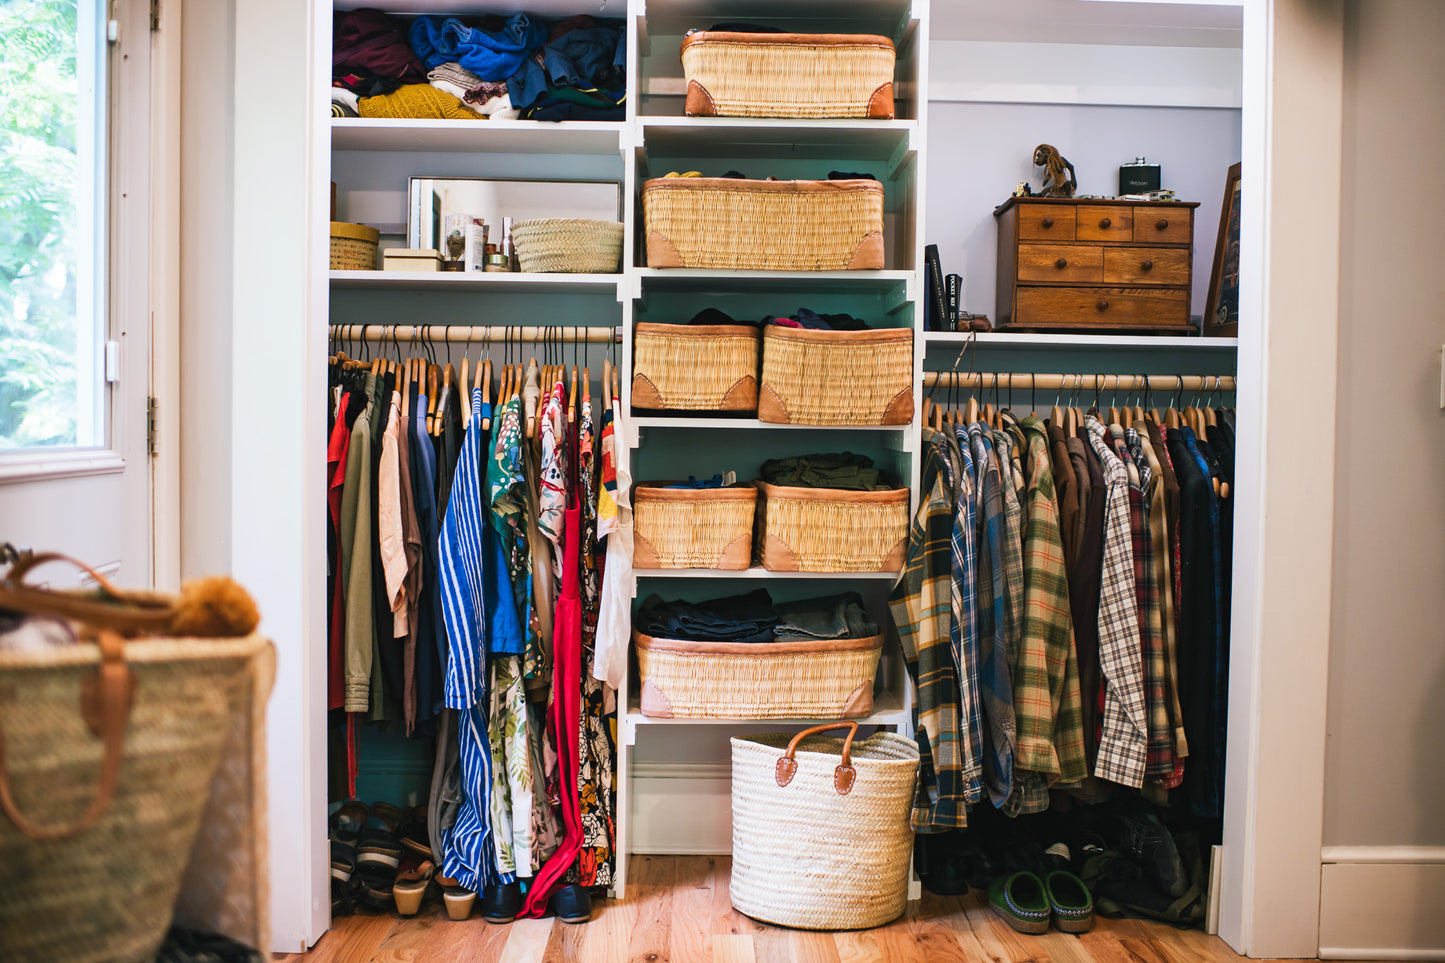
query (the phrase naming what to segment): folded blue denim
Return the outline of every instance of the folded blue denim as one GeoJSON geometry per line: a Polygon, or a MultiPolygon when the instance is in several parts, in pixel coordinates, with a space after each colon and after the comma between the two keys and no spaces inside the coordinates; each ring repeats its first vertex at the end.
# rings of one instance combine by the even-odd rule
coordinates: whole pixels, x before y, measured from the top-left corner
{"type": "Polygon", "coordinates": [[[878,634],[878,626],[868,618],[860,595],[854,591],[838,595],[776,605],[776,610],[779,620],[774,635],[775,641],[814,641],[853,638],[867,638],[878,634]]]}
{"type": "Polygon", "coordinates": [[[640,631],[650,636],[690,641],[745,642],[772,642],[778,621],[771,597],[765,589],[758,589],[746,594],[697,603],[679,600],[667,602],[654,595],[644,600],[638,611],[637,622],[640,631]]]}

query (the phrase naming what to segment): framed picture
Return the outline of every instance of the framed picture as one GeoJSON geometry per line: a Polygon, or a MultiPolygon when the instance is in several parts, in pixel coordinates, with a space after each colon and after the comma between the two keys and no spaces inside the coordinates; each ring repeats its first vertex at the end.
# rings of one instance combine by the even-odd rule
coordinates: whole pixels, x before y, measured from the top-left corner
{"type": "Polygon", "coordinates": [[[1224,192],[1219,229],[1203,321],[1203,334],[1207,336],[1233,337],[1238,335],[1240,247],[1240,181],[1241,163],[1236,163],[1229,168],[1224,192]]]}

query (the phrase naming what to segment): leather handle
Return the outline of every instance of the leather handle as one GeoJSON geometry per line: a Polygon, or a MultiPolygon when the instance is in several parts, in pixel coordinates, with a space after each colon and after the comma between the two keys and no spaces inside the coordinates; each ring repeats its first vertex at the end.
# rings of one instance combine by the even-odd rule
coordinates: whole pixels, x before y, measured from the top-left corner
{"type": "Polygon", "coordinates": [[[857,774],[851,764],[851,747],[858,730],[858,723],[851,721],[843,721],[810,727],[798,733],[790,742],[783,757],[779,758],[776,765],[775,778],[778,786],[785,787],[791,782],[796,773],[797,765],[795,758],[796,749],[801,740],[811,735],[834,729],[849,728],[842,748],[840,765],[834,769],[834,789],[841,795],[846,795],[851,789],[857,774]]]}
{"type": "Polygon", "coordinates": [[[1046,229],[1051,228],[1054,224],[1054,218],[1047,216],[1041,219],[1041,226],[1046,229]]]}
{"type": "Polygon", "coordinates": [[[164,631],[174,619],[175,603],[160,597],[148,598],[126,594],[115,586],[103,575],[87,564],[60,553],[24,554],[14,561],[0,582],[0,608],[31,614],[57,616],[101,629],[111,629],[126,635],[164,631]],[[36,587],[25,582],[25,576],[34,569],[51,562],[65,562],[86,573],[106,597],[100,597],[92,593],[64,591],[36,587]]]}
{"type": "Polygon", "coordinates": [[[101,663],[96,676],[83,680],[80,698],[81,713],[91,731],[103,740],[103,752],[99,785],[88,807],[76,821],[68,825],[41,825],[31,821],[20,813],[12,795],[6,761],[4,733],[0,728],[0,807],[22,833],[39,842],[53,842],[74,836],[94,826],[112,800],[120,775],[125,735],[133,699],[135,679],[125,661],[124,644],[118,634],[103,630],[97,637],[101,652],[101,663]]]}
{"type": "Polygon", "coordinates": [[[1110,227],[1112,223],[1111,218],[1105,217],[1100,220],[1099,225],[1100,229],[1106,229],[1110,227]]]}
{"type": "Polygon", "coordinates": [[[1061,257],[1056,260],[1055,265],[1056,269],[1062,270],[1067,267],[1067,261],[1065,257],[1061,257]]]}
{"type": "Polygon", "coordinates": [[[85,572],[105,592],[117,598],[122,598],[122,593],[107,578],[92,567],[70,556],[53,552],[44,553],[28,553],[21,556],[11,565],[3,580],[4,583],[18,586],[24,584],[24,576],[33,569],[51,562],[66,562],[85,572]]]}

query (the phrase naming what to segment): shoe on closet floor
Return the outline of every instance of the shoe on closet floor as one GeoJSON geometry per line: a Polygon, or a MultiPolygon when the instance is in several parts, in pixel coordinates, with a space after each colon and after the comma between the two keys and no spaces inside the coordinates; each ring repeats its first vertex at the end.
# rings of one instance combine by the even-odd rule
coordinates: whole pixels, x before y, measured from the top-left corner
{"type": "Polygon", "coordinates": [[[1043,881],[1034,873],[1021,871],[994,880],[988,890],[990,909],[1018,932],[1035,935],[1047,933],[1049,926],[1051,910],[1043,881]]]}
{"type": "Polygon", "coordinates": [[[433,877],[436,868],[431,861],[424,861],[418,867],[398,873],[393,888],[393,896],[398,914],[404,916],[416,916],[433,877]]]}
{"type": "Polygon", "coordinates": [[[1182,896],[1188,888],[1189,884],[1177,846],[1172,835],[1153,813],[1138,813],[1120,816],[1120,848],[1143,867],[1147,875],[1161,891],[1176,899],[1182,896]]]}
{"type": "Polygon", "coordinates": [[[464,921],[470,917],[477,895],[474,891],[463,888],[457,880],[437,875],[434,880],[442,888],[445,907],[449,918],[454,921],[464,921]]]}
{"type": "Polygon", "coordinates": [[[550,907],[558,919],[568,923],[584,923],[590,920],[592,913],[592,904],[590,892],[585,888],[577,884],[565,884],[557,889],[550,898],[549,903],[550,907]]]}
{"type": "Polygon", "coordinates": [[[514,920],[522,905],[521,889],[517,882],[490,885],[485,887],[481,896],[481,915],[488,923],[505,924],[514,920]]]}
{"type": "Polygon", "coordinates": [[[1083,933],[1092,928],[1094,915],[1092,897],[1087,887],[1079,877],[1068,871],[1056,870],[1044,876],[1044,886],[1053,920],[1061,931],[1072,933],[1083,933]]]}

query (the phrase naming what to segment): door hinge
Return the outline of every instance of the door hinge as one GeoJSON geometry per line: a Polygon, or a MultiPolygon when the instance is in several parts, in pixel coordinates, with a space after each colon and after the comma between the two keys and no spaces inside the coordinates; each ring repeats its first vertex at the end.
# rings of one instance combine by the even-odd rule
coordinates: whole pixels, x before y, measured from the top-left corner
{"type": "Polygon", "coordinates": [[[150,29],[153,33],[159,30],[160,20],[160,0],[150,0],[150,29]]]}
{"type": "Polygon", "coordinates": [[[153,457],[157,454],[158,410],[158,399],[153,395],[147,397],[147,435],[148,455],[153,457]]]}

